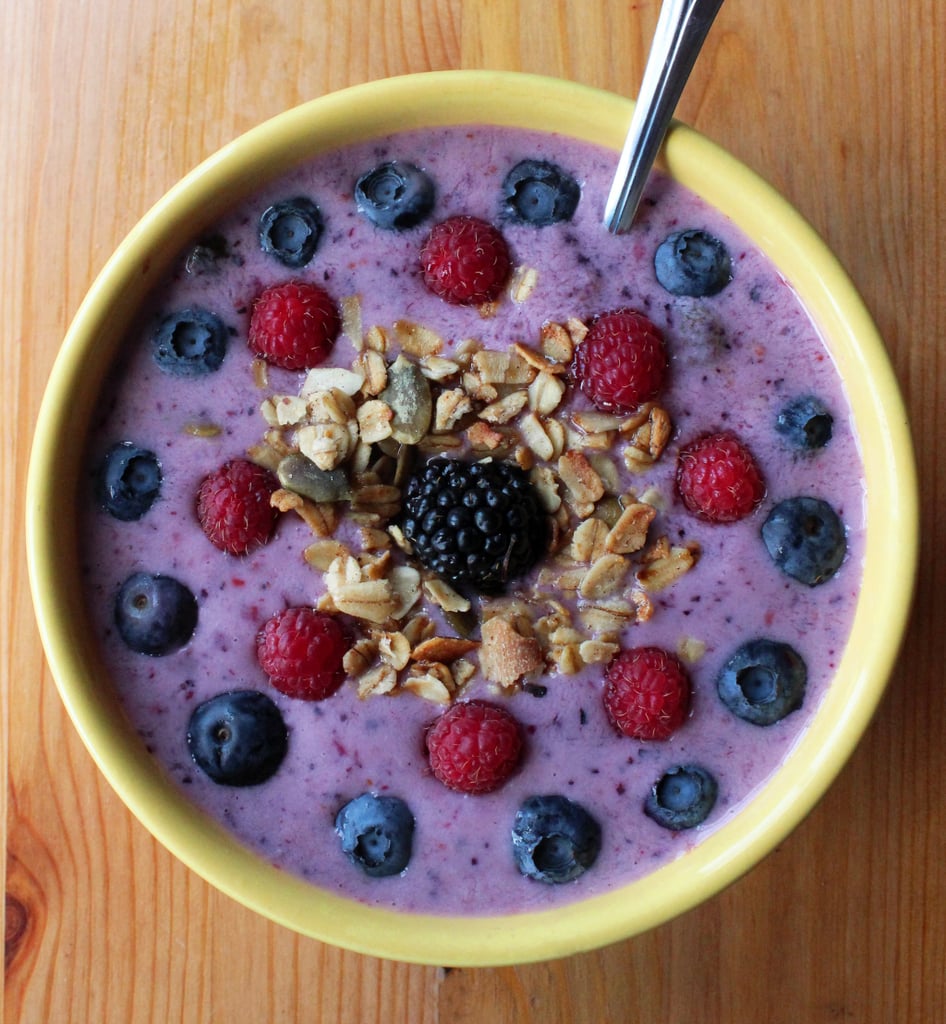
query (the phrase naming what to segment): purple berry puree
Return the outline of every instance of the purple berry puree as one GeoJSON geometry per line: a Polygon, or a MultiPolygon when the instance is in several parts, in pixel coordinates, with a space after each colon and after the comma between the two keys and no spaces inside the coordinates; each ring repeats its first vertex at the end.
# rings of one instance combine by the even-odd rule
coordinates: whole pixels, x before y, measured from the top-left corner
{"type": "MultiPolygon", "coordinates": [[[[215,228],[230,254],[203,271],[184,258],[129,336],[90,440],[90,466],[116,441],[132,441],[157,453],[163,472],[162,496],[140,521],[117,522],[89,500],[83,516],[83,561],[90,612],[121,702],[143,742],[185,795],[267,860],[320,886],[372,904],[434,914],[492,914],[544,908],[612,890],[676,857],[722,823],[769,777],[811,719],[843,653],[860,581],[864,523],[861,462],[841,380],[824,344],[788,284],[727,219],[663,176],[653,176],[633,231],[615,238],[600,223],[613,166],[614,154],[571,140],[490,126],[412,132],[326,154],[266,188],[215,228]],[[269,394],[298,394],[304,375],[270,368],[267,388],[257,385],[246,340],[250,303],[265,285],[292,277],[317,281],[337,300],[358,294],[364,327],[411,320],[446,338],[445,358],[466,338],[502,350],[518,340],[536,346],[541,326],[628,306],[643,312],[662,330],[670,357],[669,382],[660,402],[673,420],[673,437],[656,465],[632,475],[617,456],[622,489],[659,496],[655,528],[673,544],[698,543],[701,556],[692,570],[653,596],[654,614],[624,631],[622,647],[652,645],[699,654],[688,665],[694,688],[691,713],[681,729],[665,742],[641,742],[620,736],[608,721],[601,699],[604,664],[592,664],[569,676],[550,669],[532,687],[501,696],[478,674],[462,695],[502,701],[524,725],[527,740],[523,766],[498,792],[461,796],[431,777],[424,752],[423,732],[443,708],[410,693],[360,698],[352,681],[323,703],[296,701],[273,690],[255,660],[255,634],[270,616],[288,605],[316,604],[325,591],[322,575],[302,559],[313,534],[297,515],[283,514],[272,542],[244,558],[223,555],[202,534],[193,509],[201,477],[259,442],[266,428],[259,407],[269,394]],[[446,303],[425,290],[417,254],[431,223],[462,212],[499,225],[517,263],[537,269],[536,286],[522,303],[504,297],[494,315],[446,303]],[[276,776],[259,786],[232,788],[212,783],[192,761],[184,738],[195,705],[225,690],[261,689],[274,699],[289,726],[289,751],[276,776]],[[740,523],[713,526],[688,515],[674,495],[675,452],[702,432],[733,430],[753,452],[769,488],[761,508],[740,523]],[[579,802],[602,824],[603,846],[594,866],[574,882],[553,886],[522,877],[512,857],[509,829],[523,799],[553,792],[579,802]],[[716,695],[716,676],[735,648],[758,635],[789,642],[808,663],[805,705],[775,725],[761,728],[733,717],[716,695]],[[836,577],[810,589],[776,569],[760,540],[760,526],[774,503],[799,494],[822,496],[840,513],[847,531],[848,555],[836,577]],[[123,580],[136,569],[173,575],[192,588],[199,602],[199,625],[189,645],[163,658],[125,650],[111,622],[113,596],[123,580]],[[416,820],[412,860],[403,874],[387,878],[368,878],[343,855],[333,824],[340,806],[365,791],[394,794],[406,800],[416,820]],[[427,224],[402,232],[379,230],[356,210],[352,195],[356,176],[391,158],[415,163],[436,182],[436,205],[427,224]],[[162,374],[151,357],[150,334],[161,315],[188,305],[213,310],[231,330],[228,354],[217,373],[190,378],[162,374]],[[582,197],[571,221],[541,227],[514,224],[499,218],[500,185],[508,169],[525,158],[555,161],[581,183],[582,197]],[[682,298],[666,293],[654,275],[653,254],[666,235],[693,226],[722,239],[732,257],[732,282],[712,298],[682,298]],[[669,832],[642,813],[645,796],[668,767],[691,762],[711,770],[719,782],[719,798],[706,823],[691,831],[669,832]],[[279,199],[311,195],[324,217],[325,232],[309,265],[291,271],[258,249],[259,212],[279,199]],[[817,394],[835,415],[831,442],[815,453],[797,454],[774,428],[778,411],[791,397],[817,394]]],[[[350,367],[356,351],[342,335],[330,363],[350,367]]],[[[587,401],[570,386],[566,407],[588,409],[587,401]]],[[[352,528],[343,522],[338,538],[348,542],[352,528]]]]}

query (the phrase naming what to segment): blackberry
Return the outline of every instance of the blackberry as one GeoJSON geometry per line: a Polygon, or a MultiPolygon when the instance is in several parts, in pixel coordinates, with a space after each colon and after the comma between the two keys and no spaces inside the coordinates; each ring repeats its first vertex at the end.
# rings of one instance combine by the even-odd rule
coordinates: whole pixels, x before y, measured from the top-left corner
{"type": "Polygon", "coordinates": [[[409,482],[405,496],[402,528],[418,561],[447,581],[487,595],[502,592],[508,582],[527,573],[546,552],[548,537],[546,518],[539,496],[520,467],[504,462],[473,463],[437,457],[428,462],[409,482]]]}

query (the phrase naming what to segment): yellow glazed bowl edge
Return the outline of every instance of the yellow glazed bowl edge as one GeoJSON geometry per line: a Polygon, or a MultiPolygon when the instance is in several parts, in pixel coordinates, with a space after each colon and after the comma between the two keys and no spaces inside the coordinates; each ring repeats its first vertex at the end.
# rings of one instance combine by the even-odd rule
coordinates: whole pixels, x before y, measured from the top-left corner
{"type": "Polygon", "coordinates": [[[838,673],[812,723],[777,774],[734,817],[683,857],[612,893],[554,910],[507,916],[458,919],[400,913],[354,904],[267,865],[185,801],[150,758],[116,706],[88,628],[79,588],[73,503],[86,426],[110,360],[136,309],[183,245],[261,183],[319,151],[397,130],[460,123],[493,123],[551,131],[620,149],[634,105],[629,100],[575,83],[512,72],[449,71],[387,79],[328,94],[267,121],[211,156],[165,195],[138,223],[102,270],[74,318],[53,369],[39,415],[30,463],[27,493],[27,543],[31,586],[44,649],[63,701],[84,742],[111,785],[144,825],[192,870],[243,904],[300,933],[360,952],[399,960],[454,966],[487,966],[556,958],[611,943],[657,926],[719,892],[759,861],[806,816],[841,769],[872,718],[895,662],[912,600],[918,544],[917,483],[907,416],[882,340],[848,276],[812,229],[788,203],[746,167],[691,128],[675,123],[666,140],[662,161],[673,177],[723,211],[775,262],[821,328],[846,383],[865,463],[868,520],[863,590],[884,600],[861,600],[838,673]]]}

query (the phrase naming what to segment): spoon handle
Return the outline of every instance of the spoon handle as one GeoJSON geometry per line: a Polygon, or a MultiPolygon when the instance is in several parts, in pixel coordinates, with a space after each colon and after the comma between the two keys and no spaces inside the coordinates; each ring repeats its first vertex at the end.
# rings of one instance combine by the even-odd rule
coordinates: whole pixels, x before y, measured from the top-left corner
{"type": "Polygon", "coordinates": [[[619,233],[629,229],[634,218],[646,181],[660,148],[687,79],[723,0],[663,0],[634,113],[607,202],[604,221],[609,231],[619,233]]]}

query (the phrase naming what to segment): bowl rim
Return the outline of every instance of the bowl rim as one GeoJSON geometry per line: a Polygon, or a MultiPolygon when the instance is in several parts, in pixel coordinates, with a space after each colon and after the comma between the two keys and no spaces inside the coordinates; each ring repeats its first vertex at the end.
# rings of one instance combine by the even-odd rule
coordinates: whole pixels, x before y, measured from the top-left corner
{"type": "Polygon", "coordinates": [[[396,110],[399,130],[458,123],[526,126],[597,142],[619,153],[634,104],[621,96],[563,79],[505,71],[435,71],[376,80],[321,96],[267,120],[218,150],[171,188],[135,225],[100,272],[76,313],[55,361],[40,409],[30,459],[26,495],[27,553],[31,591],[44,650],[63,703],[94,761],[129,809],[162,844],[200,876],[247,907],[302,934],[365,954],[410,962],[455,966],[488,966],[551,959],[609,944],[659,926],[719,892],[759,862],[811,811],[854,750],[877,708],[895,661],[911,607],[917,563],[918,501],[915,461],[905,407],[882,340],[853,284],[823,241],[787,200],[738,160],[692,128],[675,121],[662,149],[662,164],[672,176],[719,208],[776,262],[826,335],[845,377],[862,382],[849,396],[861,436],[868,493],[885,493],[885,530],[872,529],[877,507],[869,503],[863,586],[884,586],[885,609],[860,601],[841,667],[853,666],[847,690],[830,687],[815,717],[788,756],[794,770],[774,776],[731,818],[683,857],[608,894],[553,909],[499,917],[465,918],[410,914],[370,907],[336,896],[264,863],[186,801],[150,759],[103,687],[97,686],[96,659],[77,588],[61,588],[57,581],[74,561],[75,532],[61,515],[63,487],[75,486],[77,476],[62,475],[62,444],[74,431],[76,401],[88,403],[116,346],[113,336],[167,264],[154,256],[213,222],[237,198],[310,154],[382,133],[396,110]]]}

